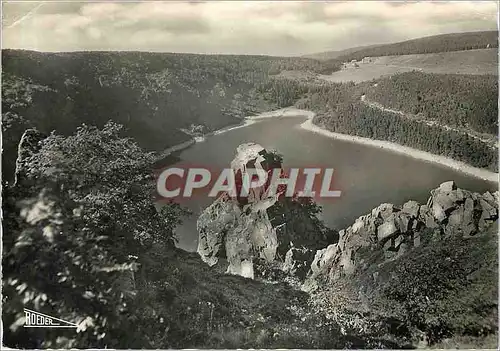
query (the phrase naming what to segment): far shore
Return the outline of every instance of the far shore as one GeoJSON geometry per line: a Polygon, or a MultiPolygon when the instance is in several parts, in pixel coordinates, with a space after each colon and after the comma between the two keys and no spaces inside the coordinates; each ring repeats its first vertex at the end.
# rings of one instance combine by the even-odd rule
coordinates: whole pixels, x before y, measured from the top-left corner
{"type": "Polygon", "coordinates": [[[307,117],[306,121],[302,123],[299,127],[306,130],[332,138],[345,141],[377,147],[408,156],[417,159],[445,166],[469,175],[489,181],[494,182],[499,182],[499,174],[485,169],[477,168],[444,156],[437,155],[427,152],[387,141],[379,140],[356,136],[332,132],[313,124],[314,112],[291,107],[279,110],[263,113],[256,116],[248,117],[250,121],[254,122],[261,119],[277,117],[307,117]]]}
{"type": "Polygon", "coordinates": [[[305,122],[301,123],[298,127],[308,131],[332,138],[349,142],[367,145],[374,147],[378,147],[389,151],[401,154],[417,159],[445,166],[466,174],[488,181],[495,182],[499,182],[499,174],[488,170],[474,167],[447,157],[438,155],[401,145],[387,141],[379,140],[339,133],[329,131],[314,124],[313,120],[315,113],[311,111],[299,109],[292,107],[261,113],[254,116],[247,116],[240,124],[226,127],[208,134],[202,137],[198,137],[187,142],[172,147],[164,151],[162,154],[170,153],[180,151],[196,143],[204,141],[206,137],[213,135],[217,135],[248,126],[268,118],[291,117],[308,118],[305,122]]]}

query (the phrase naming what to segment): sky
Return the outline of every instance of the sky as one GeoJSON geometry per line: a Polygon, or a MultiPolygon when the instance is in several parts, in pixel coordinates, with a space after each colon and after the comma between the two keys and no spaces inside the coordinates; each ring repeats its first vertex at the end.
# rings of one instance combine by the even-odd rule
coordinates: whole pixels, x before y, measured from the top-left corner
{"type": "Polygon", "coordinates": [[[25,1],[2,1],[2,47],[47,51],[116,50],[131,50],[165,52],[244,54],[259,54],[283,56],[292,56],[334,50],[340,50],[356,46],[394,42],[426,36],[447,33],[497,29],[497,2],[398,2],[354,1],[344,2],[282,1],[231,1],[179,2],[175,1],[125,2],[121,1],[95,2],[61,1],[39,2],[25,1]]]}

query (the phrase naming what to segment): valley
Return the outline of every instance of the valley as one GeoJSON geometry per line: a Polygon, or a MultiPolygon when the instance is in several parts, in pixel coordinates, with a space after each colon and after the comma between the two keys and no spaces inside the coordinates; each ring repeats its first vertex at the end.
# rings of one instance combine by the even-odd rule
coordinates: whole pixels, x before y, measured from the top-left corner
{"type": "MultiPolygon", "coordinates": [[[[307,115],[305,111],[287,109],[261,115],[255,119],[249,118],[250,124],[244,127],[237,127],[229,131],[208,137],[203,141],[193,145],[176,154],[185,163],[201,166],[222,167],[228,165],[233,158],[238,145],[248,142],[255,142],[270,150],[278,150],[284,157],[285,167],[306,167],[321,166],[335,168],[333,186],[343,192],[341,198],[332,200],[325,199],[318,202],[322,207],[321,218],[329,227],[339,229],[351,224],[359,214],[367,211],[383,202],[402,203],[409,199],[425,202],[428,193],[436,184],[453,178],[460,187],[482,192],[497,189],[498,173],[477,169],[426,153],[385,142],[379,142],[365,138],[356,138],[343,135],[334,135],[310,123],[312,114],[307,115]]],[[[203,197],[182,202],[194,213],[177,230],[180,247],[189,251],[196,250],[197,238],[196,219],[199,213],[211,203],[213,199],[203,197]]]]}
{"type": "Polygon", "coordinates": [[[498,116],[497,31],[446,34],[381,45],[371,45],[298,57],[118,51],[50,52],[2,50],[2,202],[3,346],[21,348],[228,348],[403,349],[452,347],[498,348],[498,116]],[[264,197],[269,184],[262,184],[251,200],[222,194],[216,199],[201,196],[181,202],[157,201],[157,170],[180,163],[211,169],[227,168],[241,177],[258,163],[266,168],[307,167],[334,168],[333,187],[342,192],[341,198],[264,197]],[[25,306],[76,323],[77,330],[64,334],[50,328],[23,328],[25,306]]]}

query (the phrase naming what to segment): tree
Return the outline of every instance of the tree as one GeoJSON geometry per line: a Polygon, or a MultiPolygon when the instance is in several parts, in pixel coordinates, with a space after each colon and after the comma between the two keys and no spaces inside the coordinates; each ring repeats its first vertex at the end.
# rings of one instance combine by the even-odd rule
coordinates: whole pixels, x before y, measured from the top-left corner
{"type": "Polygon", "coordinates": [[[143,328],[152,323],[134,308],[137,300],[134,274],[146,262],[148,251],[155,247],[173,247],[174,239],[173,230],[184,213],[177,205],[165,206],[159,214],[152,204],[154,178],[149,168],[153,161],[153,154],[145,153],[132,140],[119,137],[121,126],[111,122],[101,129],[84,125],[72,136],[66,138],[53,134],[41,142],[40,150],[25,159],[25,176],[16,186],[4,189],[4,253],[3,262],[5,343],[12,347],[129,347],[145,345],[143,328]],[[21,328],[24,319],[23,306],[79,324],[77,332],[57,333],[53,331],[21,328]],[[132,286],[125,284],[131,276],[132,286]]]}

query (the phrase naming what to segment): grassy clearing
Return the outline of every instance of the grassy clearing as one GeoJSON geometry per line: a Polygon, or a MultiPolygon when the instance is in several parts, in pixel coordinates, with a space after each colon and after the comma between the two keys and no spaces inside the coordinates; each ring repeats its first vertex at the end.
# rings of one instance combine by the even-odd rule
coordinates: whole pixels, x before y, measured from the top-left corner
{"type": "Polygon", "coordinates": [[[352,81],[357,83],[395,74],[416,70],[429,73],[450,74],[469,74],[473,75],[498,74],[498,64],[497,49],[480,49],[463,51],[425,54],[374,57],[371,61],[366,63],[358,62],[358,67],[351,67],[335,72],[330,75],[321,75],[320,77],[328,81],[335,82],[345,82],[352,81]]]}

